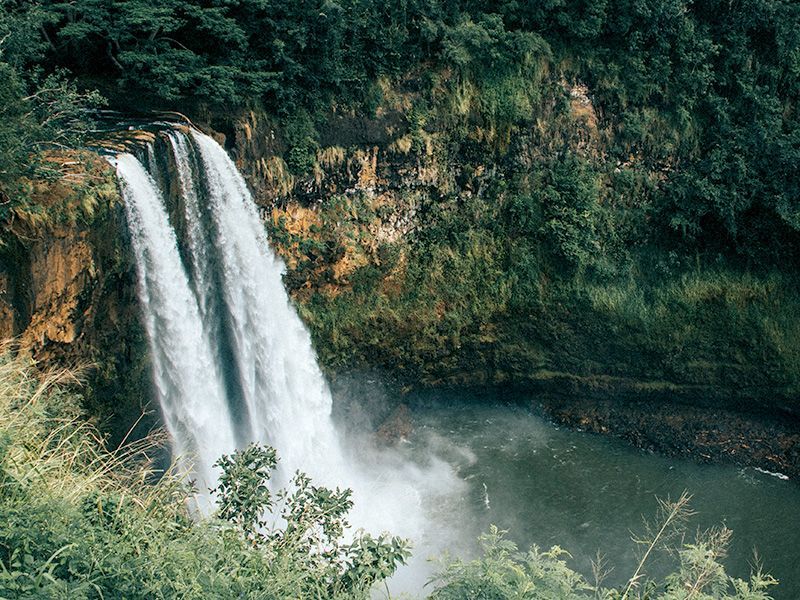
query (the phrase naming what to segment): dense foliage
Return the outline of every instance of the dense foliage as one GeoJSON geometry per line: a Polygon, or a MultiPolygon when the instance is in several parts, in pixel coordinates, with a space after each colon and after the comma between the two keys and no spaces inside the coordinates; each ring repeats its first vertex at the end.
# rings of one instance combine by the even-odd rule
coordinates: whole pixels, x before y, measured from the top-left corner
{"type": "Polygon", "coordinates": [[[62,172],[43,154],[48,150],[72,148],[78,147],[91,123],[84,112],[87,108],[101,105],[105,100],[94,91],[81,91],[62,69],[55,67],[45,68],[37,63],[43,59],[44,46],[40,31],[42,22],[40,12],[34,5],[23,11],[15,11],[8,1],[2,0],[0,4],[0,218],[6,217],[9,209],[27,203],[30,199],[30,179],[58,178],[62,172]]]}
{"type": "Polygon", "coordinates": [[[730,532],[726,530],[707,532],[700,540],[685,545],[679,552],[679,568],[662,582],[650,581],[639,572],[627,584],[618,589],[601,587],[602,576],[607,574],[600,564],[596,565],[595,576],[601,580],[591,584],[583,577],[568,567],[566,560],[570,554],[557,546],[546,551],[534,546],[526,552],[520,552],[514,543],[504,539],[503,533],[492,527],[489,532],[480,537],[482,552],[481,558],[470,562],[452,561],[440,572],[437,581],[440,585],[430,596],[431,600],[503,600],[507,599],[548,600],[770,600],[768,589],[776,583],[773,578],[758,571],[749,581],[728,577],[719,561],[723,557],[730,532]]]}
{"type": "MultiPolygon", "coordinates": [[[[309,155],[326,114],[354,109],[368,115],[382,99],[381,79],[412,85],[422,93],[404,116],[409,129],[449,125],[474,138],[495,139],[501,147],[563,100],[563,83],[585,83],[597,110],[602,155],[588,168],[607,177],[608,190],[586,189],[577,202],[612,197],[616,208],[639,215],[632,237],[641,242],[656,237],[668,246],[737,254],[742,260],[773,261],[796,259],[800,224],[800,114],[800,7],[789,0],[745,0],[733,3],[710,0],[605,0],[601,2],[523,2],[505,0],[487,5],[466,0],[407,0],[389,3],[372,0],[350,0],[291,3],[262,0],[75,1],[43,0],[2,0],[0,27],[3,55],[6,140],[29,111],[13,100],[25,95],[21,79],[39,79],[68,70],[84,89],[100,88],[118,108],[183,108],[204,105],[219,113],[258,103],[285,121],[295,170],[310,168],[309,155]]],[[[578,248],[568,221],[551,232],[570,260],[590,250],[578,248]]],[[[5,151],[18,153],[2,160],[7,165],[32,147],[30,141],[5,151]]],[[[543,159],[561,162],[564,148],[552,148],[543,159]]],[[[581,210],[579,206],[553,206],[554,216],[581,210]]],[[[568,204],[574,200],[568,184],[563,193],[568,204]]],[[[555,180],[547,197],[560,193],[555,180]]]]}
{"type": "Polygon", "coordinates": [[[159,451],[152,436],[111,452],[80,413],[73,374],[64,371],[43,376],[21,359],[11,359],[6,353],[0,361],[0,598],[348,598],[367,598],[372,584],[391,575],[408,554],[403,540],[356,533],[348,543],[343,540],[350,492],[315,487],[300,473],[287,491],[278,492],[276,504],[264,492],[277,456],[270,448],[251,447],[220,459],[219,516],[198,522],[189,515],[189,488],[178,473],[155,474],[148,459],[159,451]]]}

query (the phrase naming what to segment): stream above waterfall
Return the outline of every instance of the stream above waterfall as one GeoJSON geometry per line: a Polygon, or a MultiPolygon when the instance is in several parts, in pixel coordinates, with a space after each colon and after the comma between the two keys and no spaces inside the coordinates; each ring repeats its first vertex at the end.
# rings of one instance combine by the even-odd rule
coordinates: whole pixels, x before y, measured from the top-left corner
{"type": "MultiPolygon", "coordinates": [[[[448,462],[466,486],[436,510],[434,517],[444,527],[459,531],[466,546],[459,549],[468,555],[476,550],[472,541],[493,524],[508,531],[508,537],[524,549],[535,543],[545,549],[557,544],[573,555],[568,564],[591,579],[593,561],[599,551],[613,570],[605,582],[609,585],[619,584],[632,574],[639,556],[630,534],[642,532],[643,517],[652,520],[657,510],[657,499],[676,498],[685,490],[692,495],[691,506],[698,514],[689,522],[689,534],[723,524],[734,531],[728,555],[723,562],[732,576],[748,577],[756,550],[765,570],[781,581],[771,592],[775,599],[800,598],[800,568],[797,563],[800,533],[796,518],[800,502],[800,485],[751,468],[700,464],[638,450],[621,440],[559,427],[516,405],[501,404],[490,392],[458,391],[425,391],[409,400],[413,432],[401,446],[410,459],[424,462],[434,455],[448,462]]],[[[672,563],[661,557],[651,564],[652,575],[664,575],[672,563]]]]}

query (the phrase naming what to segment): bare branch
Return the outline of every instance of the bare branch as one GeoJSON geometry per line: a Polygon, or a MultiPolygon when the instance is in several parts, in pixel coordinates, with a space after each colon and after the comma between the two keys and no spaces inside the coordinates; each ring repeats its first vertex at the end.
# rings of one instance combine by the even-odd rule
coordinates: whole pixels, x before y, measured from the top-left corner
{"type": "MultiPolygon", "coordinates": [[[[125,70],[124,68],[114,55],[111,42],[108,42],[106,49],[107,55],[112,62],[120,71],[124,72],[125,70]]],[[[118,50],[119,48],[118,43],[114,42],[118,50]]]]}
{"type": "Polygon", "coordinates": [[[647,543],[648,547],[638,564],[634,573],[627,584],[619,600],[626,600],[633,589],[638,586],[641,579],[645,576],[644,567],[650,556],[659,544],[668,536],[670,528],[694,514],[688,506],[691,496],[685,490],[676,502],[659,499],[661,523],[656,533],[649,540],[641,539],[633,539],[638,543],[647,543]]]}

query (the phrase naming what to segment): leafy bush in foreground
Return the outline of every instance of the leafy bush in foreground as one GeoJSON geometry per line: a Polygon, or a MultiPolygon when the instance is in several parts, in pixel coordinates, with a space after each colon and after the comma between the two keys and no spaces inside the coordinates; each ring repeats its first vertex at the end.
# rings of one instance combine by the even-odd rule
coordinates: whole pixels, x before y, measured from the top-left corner
{"type": "Polygon", "coordinates": [[[544,551],[535,546],[526,553],[519,552],[515,544],[505,539],[496,527],[480,538],[483,554],[480,559],[468,563],[457,561],[448,564],[438,576],[439,587],[429,596],[430,600],[504,600],[508,599],[547,600],[771,600],[766,590],[777,582],[769,576],[756,572],[749,581],[728,577],[719,561],[730,533],[726,530],[715,531],[702,541],[687,545],[679,552],[680,568],[660,583],[648,581],[640,588],[631,584],[621,589],[606,589],[590,584],[579,574],[569,568],[563,559],[570,555],[559,547],[544,551]]]}
{"type": "Polygon", "coordinates": [[[264,488],[275,463],[275,451],[252,447],[219,461],[225,474],[220,483],[221,510],[219,517],[197,522],[189,517],[186,486],[174,473],[166,473],[156,481],[148,459],[158,441],[152,438],[109,452],[95,431],[80,415],[77,396],[69,390],[75,377],[67,371],[42,377],[22,361],[0,356],[0,598],[148,598],[366,598],[373,583],[390,575],[407,554],[402,541],[356,534],[352,543],[342,542],[346,513],[350,507],[349,493],[314,487],[302,473],[297,475],[294,488],[279,495],[287,525],[267,532],[256,523],[265,508],[272,508],[264,488]]]}
{"type": "Polygon", "coordinates": [[[645,534],[633,540],[642,547],[641,559],[625,585],[618,589],[601,587],[603,579],[608,573],[602,564],[595,564],[595,581],[592,585],[581,575],[570,569],[564,560],[570,554],[556,546],[545,552],[535,546],[524,554],[495,527],[480,538],[482,557],[469,563],[458,560],[447,563],[437,576],[438,587],[429,598],[433,600],[588,600],[592,598],[599,600],[771,600],[767,590],[778,582],[758,569],[748,581],[728,576],[721,564],[731,533],[727,528],[715,529],[699,534],[694,543],[683,543],[686,519],[694,514],[688,506],[690,498],[685,492],[676,502],[659,501],[660,508],[656,522],[646,525],[645,534]],[[647,578],[645,569],[654,552],[663,549],[677,553],[679,562],[677,570],[660,582],[647,578]]]}

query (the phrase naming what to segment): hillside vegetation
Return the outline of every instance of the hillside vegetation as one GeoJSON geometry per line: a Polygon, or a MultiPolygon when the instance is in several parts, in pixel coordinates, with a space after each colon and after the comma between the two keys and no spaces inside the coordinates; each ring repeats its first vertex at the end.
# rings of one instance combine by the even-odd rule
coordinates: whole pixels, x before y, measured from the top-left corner
{"type": "Polygon", "coordinates": [[[800,371],[796,265],[800,256],[800,115],[800,6],[788,0],[717,1],[621,0],[552,2],[409,0],[389,3],[366,0],[283,3],[269,0],[76,2],[1,0],[0,21],[1,96],[0,217],[12,221],[16,211],[47,213],[36,201],[31,181],[62,176],[51,149],[81,144],[93,127],[92,109],[105,103],[119,111],[177,110],[225,132],[254,188],[271,188],[259,201],[276,211],[271,235],[288,262],[287,284],[301,304],[322,360],[331,370],[377,366],[411,383],[525,383],[602,377],[644,383],[651,392],[684,386],[689,396],[715,402],[734,397],[738,406],[796,408],[800,371]],[[374,185],[330,187],[325,179],[373,156],[382,171],[374,185]],[[314,213],[314,227],[297,232],[279,212],[292,205],[314,213]],[[390,179],[403,171],[415,174],[398,184],[390,179]],[[249,115],[259,115],[262,128],[249,128],[249,115]],[[379,197],[391,187],[391,202],[379,197]]]}
{"type": "Polygon", "coordinates": [[[535,189],[533,197],[522,196],[518,209],[522,234],[542,216],[536,232],[548,241],[552,257],[571,267],[602,266],[611,249],[605,230],[612,215],[616,241],[658,242],[684,255],[687,251],[732,254],[749,266],[797,259],[799,139],[798,94],[800,90],[800,7],[788,0],[746,0],[737,2],[667,0],[523,3],[503,0],[490,6],[467,1],[413,0],[389,3],[365,0],[288,3],[260,0],[155,2],[127,0],[112,3],[3,0],[0,28],[6,137],[21,126],[25,133],[14,152],[37,147],[39,138],[57,143],[62,138],[31,126],[47,127],[66,116],[65,104],[91,99],[67,82],[70,77],[83,89],[100,89],[115,107],[125,108],[130,97],[156,108],[205,108],[212,112],[259,104],[284,121],[289,166],[299,171],[307,168],[320,138],[317,126],[329,111],[371,113],[383,99],[381,80],[409,83],[421,92],[403,116],[408,127],[421,133],[444,122],[461,133],[458,144],[468,145],[492,140],[500,152],[512,142],[515,134],[558,112],[564,98],[561,81],[586,85],[596,108],[604,154],[594,159],[566,155],[564,144],[540,149],[532,173],[518,173],[509,184],[535,189]]]}
{"type": "Polygon", "coordinates": [[[251,447],[219,460],[223,475],[215,492],[220,506],[214,518],[199,521],[190,513],[192,490],[183,473],[155,471],[151,460],[159,455],[159,438],[153,435],[110,451],[95,428],[81,414],[75,374],[69,371],[41,373],[23,359],[3,354],[0,364],[0,598],[30,599],[127,598],[366,598],[373,583],[391,574],[407,555],[404,541],[386,536],[375,538],[358,532],[347,542],[342,538],[350,506],[349,492],[315,487],[300,473],[290,491],[272,496],[266,486],[277,460],[274,450],[251,447]]]}

